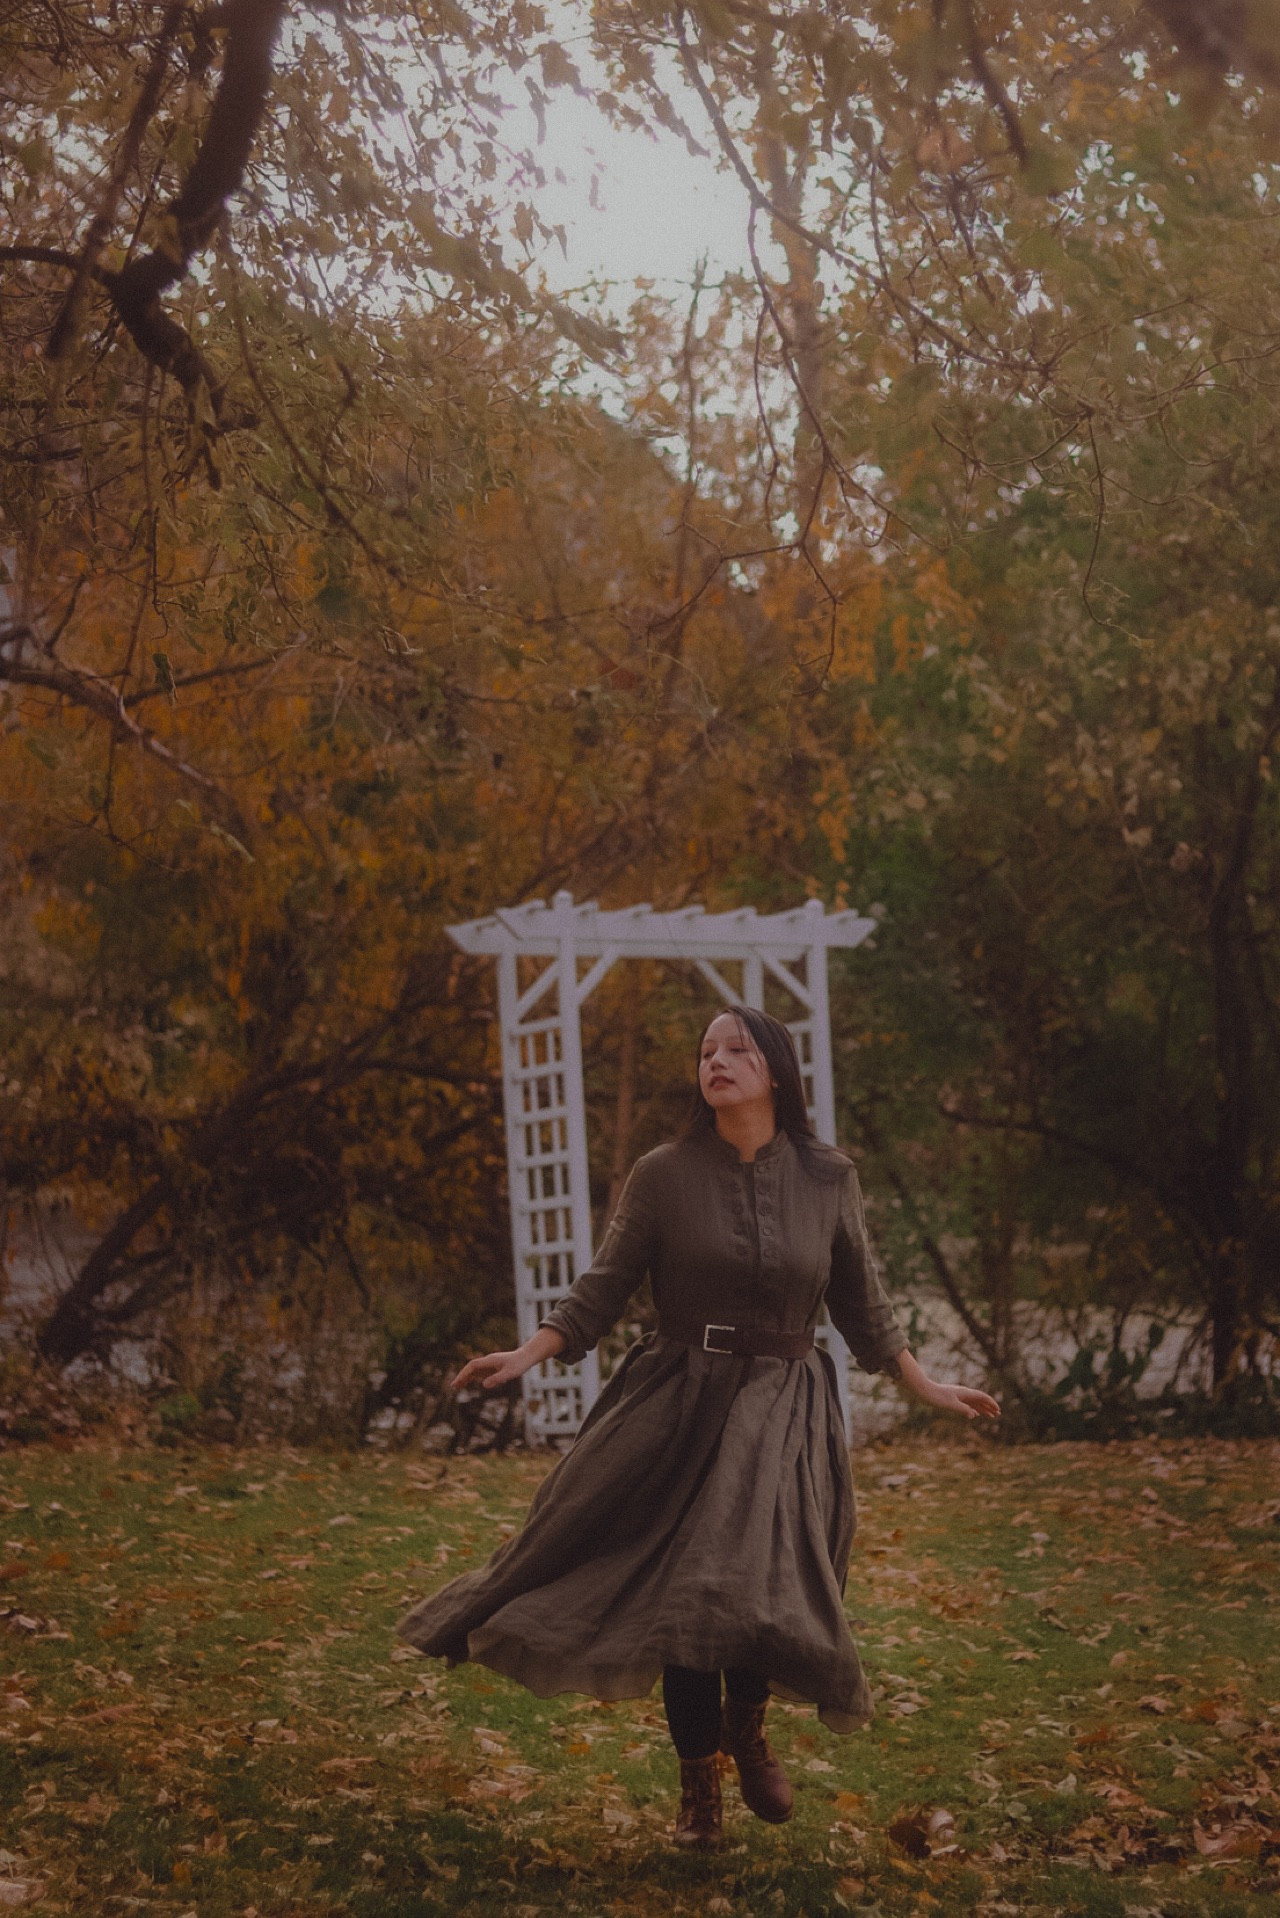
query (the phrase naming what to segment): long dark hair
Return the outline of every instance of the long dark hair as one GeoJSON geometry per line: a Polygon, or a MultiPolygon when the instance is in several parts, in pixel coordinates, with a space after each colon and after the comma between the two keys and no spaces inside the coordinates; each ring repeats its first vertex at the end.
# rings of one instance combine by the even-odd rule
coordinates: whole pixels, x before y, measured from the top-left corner
{"type": "MultiPolygon", "coordinates": [[[[724,1008],[761,1053],[773,1085],[774,1112],[778,1129],[786,1132],[799,1151],[807,1169],[823,1182],[841,1178],[845,1169],[844,1159],[819,1142],[807,1112],[800,1064],[792,1034],[784,1023],[759,1009],[740,1005],[724,1008]]],[[[692,1100],[680,1137],[688,1138],[715,1128],[715,1112],[703,1096],[697,1072],[706,1027],[698,1042],[692,1100]]]]}

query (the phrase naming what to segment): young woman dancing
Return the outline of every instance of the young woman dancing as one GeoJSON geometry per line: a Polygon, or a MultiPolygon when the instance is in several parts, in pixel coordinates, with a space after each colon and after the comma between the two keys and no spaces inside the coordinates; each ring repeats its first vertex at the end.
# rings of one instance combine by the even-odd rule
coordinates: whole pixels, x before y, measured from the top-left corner
{"type": "Polygon", "coordinates": [[[805,1110],[799,1065],[787,1027],[762,1012],[742,1008],[714,1017],[701,1039],[692,1114],[682,1137],[643,1156],[634,1167],[596,1259],[519,1349],[472,1358],[452,1383],[501,1388],[544,1359],[578,1360],[614,1325],[647,1272],[659,1326],[631,1347],[585,1419],[574,1445],[538,1489],[523,1528],[480,1569],[460,1577],[407,1614],[399,1635],[429,1655],[483,1663],[544,1697],[571,1690],[607,1700],[647,1696],[658,1676],[683,1784],[674,1842],[702,1849],[721,1843],[720,1750],[735,1760],[744,1803],[760,1818],[783,1823],[792,1813],[792,1790],[763,1733],[769,1693],[813,1703],[831,1730],[849,1733],[872,1717],[872,1703],[841,1603],[854,1527],[853,1487],[833,1364],[812,1337],[823,1304],[863,1370],[888,1373],[921,1402],[969,1418],[998,1416],[998,1403],[984,1392],[932,1381],[912,1357],[876,1271],[855,1167],[845,1155],[816,1141],[805,1110]]]}

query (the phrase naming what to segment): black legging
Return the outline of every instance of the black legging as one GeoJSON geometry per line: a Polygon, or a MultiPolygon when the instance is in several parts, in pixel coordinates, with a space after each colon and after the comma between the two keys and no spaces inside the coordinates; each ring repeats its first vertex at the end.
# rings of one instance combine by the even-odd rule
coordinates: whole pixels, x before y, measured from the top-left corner
{"type": "MultiPolygon", "coordinates": [[[[690,1760],[708,1758],[718,1751],[721,1713],[721,1673],[668,1665],[663,1670],[663,1703],[671,1736],[679,1758],[690,1760]]],[[[770,1695],[767,1681],[754,1672],[741,1668],[727,1668],[723,1673],[727,1694],[737,1702],[753,1705],[763,1703],[770,1695]]]]}

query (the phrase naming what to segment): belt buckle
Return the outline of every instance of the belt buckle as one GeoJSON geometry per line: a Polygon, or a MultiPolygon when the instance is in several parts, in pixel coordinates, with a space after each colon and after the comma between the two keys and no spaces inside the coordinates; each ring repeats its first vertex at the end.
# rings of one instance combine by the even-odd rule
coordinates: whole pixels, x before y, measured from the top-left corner
{"type": "Polygon", "coordinates": [[[704,1328],[703,1350],[709,1353],[725,1355],[732,1355],[732,1347],[711,1344],[711,1337],[714,1332],[723,1332],[733,1335],[737,1329],[734,1325],[707,1323],[704,1328]]]}

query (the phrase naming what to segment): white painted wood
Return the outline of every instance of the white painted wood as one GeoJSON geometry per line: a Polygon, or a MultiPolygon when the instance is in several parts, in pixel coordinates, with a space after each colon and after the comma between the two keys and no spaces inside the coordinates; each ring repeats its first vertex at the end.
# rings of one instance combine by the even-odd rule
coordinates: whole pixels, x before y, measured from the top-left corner
{"type": "MultiPolygon", "coordinates": [[[[499,990],[511,1227],[519,1337],[529,1337],[590,1261],[590,1228],[578,1006],[576,980],[566,996],[564,960],[549,967],[522,997],[518,988],[518,949],[514,944],[499,955],[499,990]],[[554,985],[557,997],[556,1012],[535,1014],[554,985]],[[567,1003],[570,1016],[559,1016],[567,1003]]],[[[598,1361],[594,1352],[578,1367],[547,1361],[526,1375],[522,1383],[529,1432],[536,1438],[573,1437],[599,1389],[598,1361]]]]}
{"type": "Polygon", "coordinates": [[[730,1006],[737,1006],[744,1003],[743,997],[736,991],[713,964],[707,958],[697,957],[692,962],[699,972],[730,1006]]]}
{"type": "MultiPolygon", "coordinates": [[[[802,1016],[789,1024],[797,1045],[809,1114],[820,1139],[836,1142],[827,970],[828,950],[857,947],[875,928],[875,922],[849,910],[828,914],[816,899],[792,911],[761,916],[754,908],[709,915],[699,906],[662,914],[645,905],[603,912],[561,890],[550,905],[537,901],[447,929],[462,951],[497,957],[512,1244],[520,1338],[528,1338],[592,1259],[592,1240],[579,1009],[619,957],[689,959],[726,1002],[763,1008],[766,969],[794,999],[802,1016]],[[550,962],[521,993],[517,961],[522,957],[550,962]],[[716,961],[742,965],[741,993],[720,973],[716,961]],[[579,978],[578,959],[593,961],[579,978]],[[555,1009],[546,1007],[554,987],[555,1009]]],[[[527,1427],[538,1438],[572,1437],[599,1392],[598,1360],[594,1350],[577,1366],[550,1361],[524,1376],[527,1427]]],[[[846,1431],[850,1429],[847,1349],[835,1328],[825,1321],[817,1337],[834,1358],[846,1431]]]]}
{"type": "MultiPolygon", "coordinates": [[[[675,912],[601,911],[593,902],[572,906],[576,949],[582,957],[597,958],[612,946],[620,957],[696,958],[742,960],[748,950],[767,952],[784,963],[801,959],[811,946],[854,948],[875,930],[875,922],[850,910],[826,914],[819,901],[785,913],[759,915],[753,907],[738,912],[709,915],[700,907],[675,912]]],[[[533,957],[557,958],[560,912],[540,900],[520,907],[499,909],[492,916],[450,928],[450,935],[464,951],[497,954],[514,942],[519,951],[533,957]]]]}

